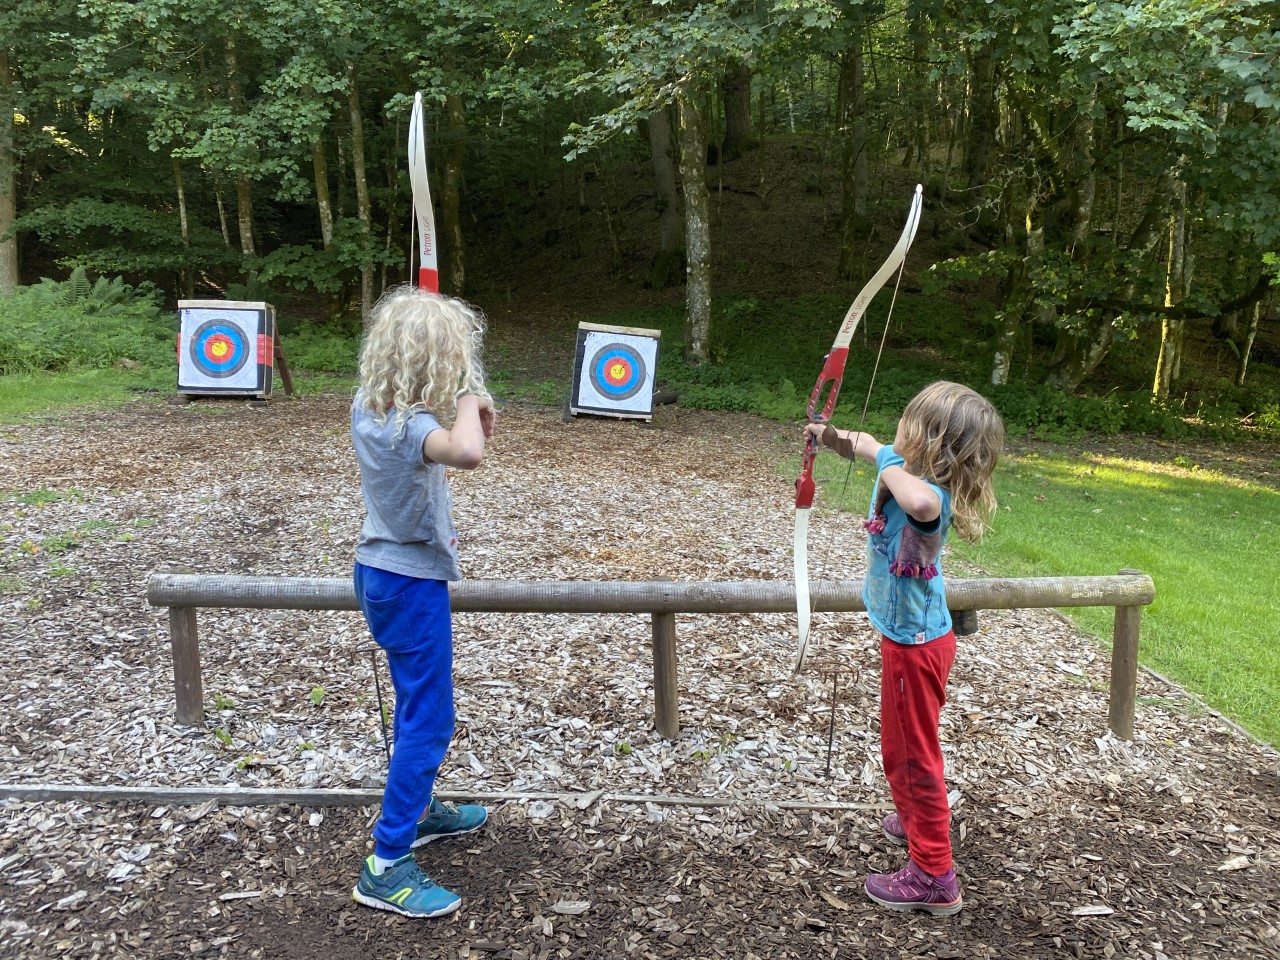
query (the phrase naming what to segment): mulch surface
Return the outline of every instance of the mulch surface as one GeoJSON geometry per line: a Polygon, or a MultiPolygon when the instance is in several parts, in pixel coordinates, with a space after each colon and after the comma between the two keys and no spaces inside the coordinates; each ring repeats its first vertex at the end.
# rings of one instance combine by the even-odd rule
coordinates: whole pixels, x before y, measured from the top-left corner
{"type": "MultiPolygon", "coordinates": [[[[1050,611],[987,611],[979,636],[963,639],[944,717],[956,856],[967,907],[952,919],[885,913],[861,894],[866,871],[897,869],[903,857],[878,831],[887,789],[878,768],[875,648],[846,618],[816,617],[826,664],[842,673],[832,772],[824,770],[833,689],[826,674],[789,678],[794,623],[780,616],[681,617],[681,737],[668,743],[652,731],[647,623],[640,618],[482,616],[458,620],[458,731],[440,787],[456,793],[557,792],[564,802],[495,802],[484,831],[418,851],[423,869],[465,901],[455,916],[418,922],[356,906],[349,897],[377,809],[5,801],[0,809],[0,957],[879,958],[1280,957],[1280,762],[1180,691],[1144,674],[1134,742],[1106,732],[1106,651],[1050,611]],[[654,802],[571,801],[592,791],[652,795],[654,802]],[[780,809],[777,802],[864,804],[868,809],[780,809]],[[732,803],[725,807],[672,802],[676,795],[732,803]]],[[[383,766],[367,641],[357,615],[201,611],[208,720],[198,729],[174,726],[166,616],[144,602],[149,573],[177,565],[218,573],[346,576],[360,516],[359,488],[346,437],[346,398],[320,397],[267,406],[142,403],[6,428],[0,438],[2,644],[9,661],[0,695],[0,781],[323,788],[377,785],[383,766]]],[[[600,421],[560,422],[558,409],[512,405],[482,469],[454,479],[467,576],[521,579],[784,579],[790,577],[790,482],[775,465],[796,447],[798,431],[750,418],[661,409],[652,430],[600,421]]],[[[855,519],[822,512],[811,540],[814,578],[858,577],[862,558],[855,519]]]]}

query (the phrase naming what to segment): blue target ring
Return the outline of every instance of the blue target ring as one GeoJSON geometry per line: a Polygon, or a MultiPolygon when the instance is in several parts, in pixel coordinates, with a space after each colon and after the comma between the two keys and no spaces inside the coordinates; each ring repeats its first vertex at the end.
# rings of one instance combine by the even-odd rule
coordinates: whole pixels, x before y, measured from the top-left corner
{"type": "Polygon", "coordinates": [[[646,382],[647,370],[643,358],[636,349],[624,343],[614,342],[600,347],[593,356],[589,365],[591,385],[603,396],[615,400],[627,399],[638,393],[646,382]]]}
{"type": "Polygon", "coordinates": [[[192,335],[190,343],[190,358],[200,372],[210,377],[219,379],[231,377],[244,367],[251,353],[244,333],[236,325],[220,320],[210,320],[202,324],[192,335]]]}

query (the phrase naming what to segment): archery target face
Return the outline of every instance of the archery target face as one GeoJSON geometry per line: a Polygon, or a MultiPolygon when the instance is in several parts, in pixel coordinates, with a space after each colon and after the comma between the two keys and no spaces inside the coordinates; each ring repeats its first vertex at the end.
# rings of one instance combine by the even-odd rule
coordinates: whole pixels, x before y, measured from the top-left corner
{"type": "Polygon", "coordinates": [[[245,364],[252,352],[244,331],[239,326],[220,319],[204,322],[192,335],[189,342],[190,361],[202,375],[217,379],[233,377],[245,364]]]}
{"type": "Polygon", "coordinates": [[[192,307],[180,309],[181,327],[178,355],[179,374],[178,385],[180,391],[205,392],[262,393],[265,375],[270,377],[273,357],[271,332],[263,310],[236,306],[230,302],[226,307],[192,307]]]}
{"type": "Polygon", "coordinates": [[[585,333],[582,356],[582,364],[577,392],[577,406],[588,410],[606,412],[650,413],[652,409],[653,375],[656,365],[658,340],[649,337],[611,332],[591,331],[585,333]]]}

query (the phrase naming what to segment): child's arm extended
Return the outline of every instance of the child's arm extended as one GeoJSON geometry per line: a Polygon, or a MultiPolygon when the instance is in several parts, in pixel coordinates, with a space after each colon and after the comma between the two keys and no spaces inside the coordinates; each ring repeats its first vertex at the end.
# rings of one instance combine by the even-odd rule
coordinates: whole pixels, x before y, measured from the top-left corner
{"type": "MultiPolygon", "coordinates": [[[[941,502],[935,490],[928,484],[900,466],[888,466],[880,473],[881,480],[887,487],[900,507],[918,523],[927,524],[938,518],[941,512],[941,502]]],[[[847,459],[862,459],[874,465],[883,446],[871,435],[864,432],[842,431],[829,425],[809,424],[805,430],[818,437],[821,442],[847,459]]]]}
{"type": "Polygon", "coordinates": [[[491,403],[469,393],[458,400],[456,416],[452,428],[433,430],[426,437],[423,444],[424,456],[429,461],[460,469],[473,469],[479,465],[483,457],[486,438],[492,436],[495,416],[491,403]]]}

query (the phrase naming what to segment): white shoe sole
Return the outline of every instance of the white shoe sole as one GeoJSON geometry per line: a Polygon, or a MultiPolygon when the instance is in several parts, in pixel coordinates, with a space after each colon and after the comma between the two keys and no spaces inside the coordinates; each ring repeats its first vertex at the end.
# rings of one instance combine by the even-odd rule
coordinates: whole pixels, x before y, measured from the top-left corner
{"type": "Polygon", "coordinates": [[[914,910],[923,911],[935,916],[950,916],[959,912],[963,906],[963,899],[957,899],[954,903],[946,904],[900,903],[883,900],[868,891],[864,891],[871,900],[885,908],[901,912],[908,912],[914,910]]]}

